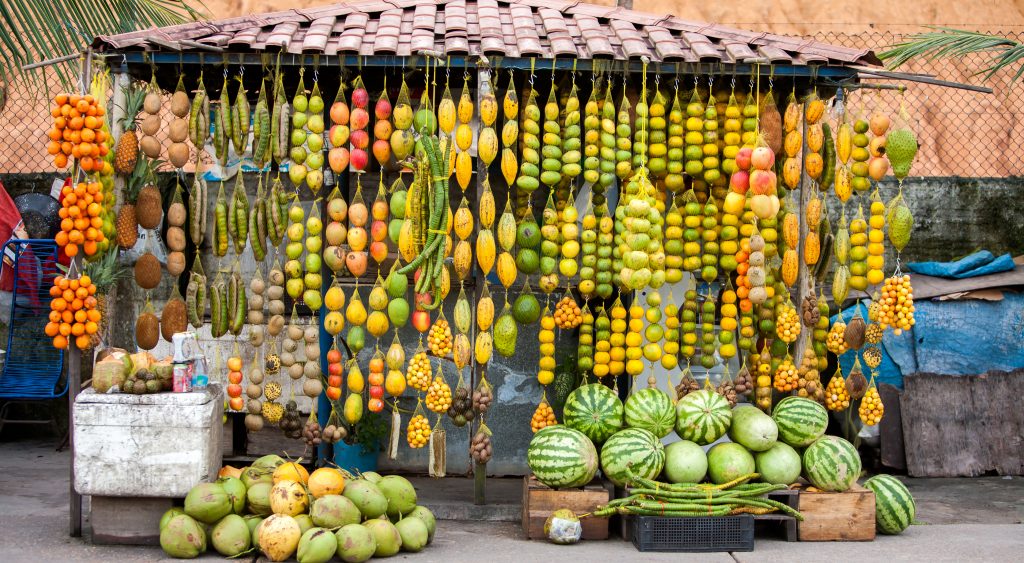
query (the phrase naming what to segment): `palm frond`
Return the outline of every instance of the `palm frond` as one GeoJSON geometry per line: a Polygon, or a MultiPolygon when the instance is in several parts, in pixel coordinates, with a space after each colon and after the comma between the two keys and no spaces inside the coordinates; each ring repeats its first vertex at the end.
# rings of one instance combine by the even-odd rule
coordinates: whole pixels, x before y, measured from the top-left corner
{"type": "MultiPolygon", "coordinates": [[[[17,85],[38,86],[48,69],[21,71],[22,67],[32,63],[82,51],[95,36],[122,33],[152,27],[163,27],[203,18],[206,9],[202,0],[65,0],[58,2],[43,0],[2,0],[0,4],[0,82],[17,85]]],[[[66,87],[73,83],[78,71],[76,60],[55,66],[57,76],[66,87]]]]}
{"type": "MultiPolygon", "coordinates": [[[[1007,68],[1019,65],[1024,61],[1024,45],[1015,40],[1000,36],[945,27],[930,26],[934,31],[911,35],[890,49],[879,54],[879,58],[887,62],[888,67],[894,69],[916,59],[933,60],[963,57],[978,54],[989,54],[989,61],[975,73],[987,79],[1007,68]]],[[[1020,78],[1024,72],[1024,65],[1016,72],[1015,79],[1020,78]]]]}

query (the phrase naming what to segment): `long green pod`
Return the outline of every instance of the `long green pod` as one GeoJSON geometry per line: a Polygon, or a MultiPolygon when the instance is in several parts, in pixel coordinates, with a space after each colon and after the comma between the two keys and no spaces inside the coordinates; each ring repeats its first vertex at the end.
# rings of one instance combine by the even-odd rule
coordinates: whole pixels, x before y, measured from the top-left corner
{"type": "Polygon", "coordinates": [[[241,179],[241,172],[238,173],[239,179],[234,194],[237,201],[236,213],[237,233],[237,238],[235,239],[236,253],[241,255],[245,248],[249,230],[249,215],[250,207],[244,183],[241,179]]]}
{"type": "Polygon", "coordinates": [[[836,155],[835,143],[833,138],[831,129],[828,123],[822,123],[822,128],[824,141],[823,148],[823,172],[820,181],[820,190],[828,190],[832,188],[835,179],[836,155]]]}
{"type": "Polygon", "coordinates": [[[196,301],[198,286],[195,273],[191,273],[189,281],[187,285],[185,302],[186,304],[186,310],[189,322],[194,328],[200,328],[202,325],[202,317],[197,313],[196,301]]]}
{"type": "Polygon", "coordinates": [[[241,178],[240,172],[237,177],[234,189],[233,189],[230,197],[227,201],[227,232],[231,242],[236,241],[238,236],[238,228],[236,211],[238,206],[238,200],[236,194],[238,188],[238,184],[241,178]]]}
{"type": "Polygon", "coordinates": [[[261,214],[260,212],[262,201],[259,201],[254,209],[250,212],[248,229],[250,241],[255,259],[261,262],[265,257],[265,250],[264,246],[265,240],[260,238],[260,225],[259,225],[261,214]]]}
{"type": "Polygon", "coordinates": [[[247,308],[247,300],[245,292],[245,285],[241,280],[240,273],[236,272],[231,275],[231,281],[229,287],[230,311],[230,323],[229,328],[232,334],[236,336],[241,333],[245,323],[247,308]],[[233,300],[230,296],[233,292],[233,300]]]}
{"type": "Polygon", "coordinates": [[[201,323],[205,314],[207,291],[207,276],[200,274],[193,274],[196,276],[197,286],[195,301],[195,305],[196,311],[201,323]]]}
{"type": "Polygon", "coordinates": [[[232,128],[233,140],[236,152],[240,155],[244,154],[248,140],[250,125],[251,112],[246,90],[241,75],[235,78],[239,83],[238,91],[235,98],[232,115],[232,128]]]}
{"type": "Polygon", "coordinates": [[[210,286],[211,309],[211,335],[216,338],[223,336],[227,329],[221,330],[224,313],[222,308],[223,296],[221,289],[216,281],[210,286]]]}

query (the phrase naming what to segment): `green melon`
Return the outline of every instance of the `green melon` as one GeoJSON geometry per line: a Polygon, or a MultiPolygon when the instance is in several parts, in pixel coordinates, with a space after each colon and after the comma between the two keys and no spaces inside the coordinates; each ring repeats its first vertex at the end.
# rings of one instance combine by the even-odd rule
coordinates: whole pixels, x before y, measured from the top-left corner
{"type": "Polygon", "coordinates": [[[760,476],[760,480],[769,483],[790,485],[799,478],[801,471],[801,458],[799,453],[792,447],[782,442],[777,442],[766,451],[754,453],[756,471],[760,476]]]}
{"type": "Polygon", "coordinates": [[[805,475],[814,487],[824,491],[842,492],[848,490],[860,475],[861,471],[861,462],[858,452],[851,443],[844,439],[834,436],[826,435],[819,438],[804,451],[802,458],[805,475]]]}
{"type": "Polygon", "coordinates": [[[675,408],[670,397],[664,392],[657,388],[650,387],[637,391],[628,397],[624,405],[625,421],[627,426],[645,429],[651,432],[660,438],[667,436],[674,428],[676,417],[675,408]]]}
{"type": "Polygon", "coordinates": [[[889,475],[877,475],[865,481],[864,486],[875,493],[876,528],[879,532],[885,534],[899,534],[912,524],[916,514],[916,504],[911,494],[904,484],[894,477],[889,475]]]}
{"type": "Polygon", "coordinates": [[[755,472],[755,460],[748,450],[739,444],[728,442],[723,442],[712,447],[708,452],[708,471],[710,479],[713,483],[719,484],[726,483],[755,472]]]}
{"type": "Polygon", "coordinates": [[[772,418],[765,414],[757,407],[750,405],[739,405],[733,411],[733,415],[728,434],[731,440],[742,445],[752,451],[758,452],[770,449],[777,442],[778,430],[777,426],[772,418]]]}
{"type": "Polygon", "coordinates": [[[512,307],[512,314],[514,319],[521,324],[531,324],[535,322],[540,318],[541,312],[540,304],[535,295],[530,290],[519,295],[515,300],[512,307]]]}
{"type": "Polygon", "coordinates": [[[775,406],[772,417],[778,427],[778,438],[787,444],[796,448],[808,446],[824,434],[828,424],[828,414],[825,408],[815,401],[805,398],[792,396],[784,399],[775,406]]]}
{"type": "Polygon", "coordinates": [[[563,420],[566,425],[581,432],[595,444],[601,444],[623,427],[623,405],[613,390],[599,383],[592,383],[578,388],[569,394],[565,402],[563,413],[563,420]]]}
{"type": "Polygon", "coordinates": [[[543,428],[534,435],[527,450],[527,462],[530,469],[540,482],[552,488],[578,487],[588,484],[594,477],[598,468],[598,454],[593,444],[583,433],[563,425],[554,425],[543,428]]]}
{"type": "Polygon", "coordinates": [[[732,412],[728,400],[711,390],[700,390],[687,395],[677,403],[675,428],[678,435],[683,439],[695,442],[700,445],[706,445],[715,441],[725,434],[729,427],[732,419],[732,412]]]}
{"type": "Polygon", "coordinates": [[[708,466],[707,455],[701,447],[691,441],[680,440],[665,447],[666,458],[664,470],[666,478],[670,483],[698,483],[703,480],[707,472],[708,466]]]}
{"type": "Polygon", "coordinates": [[[627,428],[616,433],[608,439],[602,448],[600,457],[602,470],[605,476],[618,486],[627,486],[631,474],[643,478],[654,479],[661,473],[665,462],[665,450],[659,439],[651,432],[638,428],[627,428]]]}

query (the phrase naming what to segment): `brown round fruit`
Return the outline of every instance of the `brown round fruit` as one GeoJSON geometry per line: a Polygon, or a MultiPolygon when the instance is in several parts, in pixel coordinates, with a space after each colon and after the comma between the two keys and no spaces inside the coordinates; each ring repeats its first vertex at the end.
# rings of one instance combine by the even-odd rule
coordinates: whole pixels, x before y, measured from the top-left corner
{"type": "Polygon", "coordinates": [[[134,269],[135,282],[144,289],[152,289],[159,285],[161,277],[161,267],[157,258],[152,253],[148,252],[137,259],[134,269]]]}

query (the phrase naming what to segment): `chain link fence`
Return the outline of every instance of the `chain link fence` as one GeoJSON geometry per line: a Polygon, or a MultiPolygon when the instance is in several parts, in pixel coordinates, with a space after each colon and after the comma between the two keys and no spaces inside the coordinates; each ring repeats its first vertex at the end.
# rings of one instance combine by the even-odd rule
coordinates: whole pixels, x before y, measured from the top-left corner
{"type": "MultiPolygon", "coordinates": [[[[1012,71],[1001,72],[984,83],[996,92],[988,94],[916,83],[904,83],[883,79],[868,79],[866,83],[906,84],[907,91],[860,89],[848,93],[846,104],[847,111],[853,114],[880,111],[896,116],[903,104],[918,135],[920,150],[912,172],[914,176],[939,177],[997,177],[1024,176],[1024,88],[1016,85],[1012,71]]],[[[0,136],[0,175],[55,172],[53,159],[46,151],[46,132],[51,126],[50,107],[52,98],[62,89],[55,80],[48,80],[45,86],[31,90],[27,88],[8,88],[6,104],[0,113],[6,125],[5,135],[0,136]]],[[[974,75],[988,59],[978,56],[954,60],[913,62],[898,70],[905,72],[930,74],[945,80],[977,84],[982,82],[974,75]]],[[[864,33],[851,33],[847,31],[819,31],[814,36],[818,41],[860,49],[867,48],[879,53],[920,28],[904,31],[868,31],[864,33]]],[[[1024,29],[1011,31],[989,30],[984,31],[1024,41],[1024,29]]],[[[156,136],[163,140],[170,115],[163,115],[163,130],[156,136]]]]}

